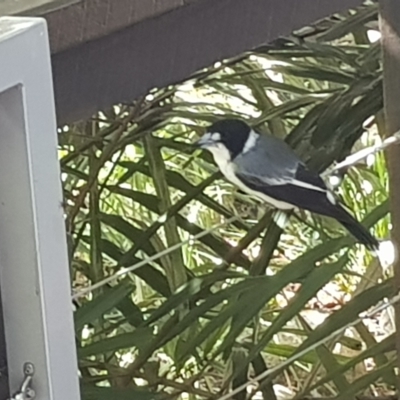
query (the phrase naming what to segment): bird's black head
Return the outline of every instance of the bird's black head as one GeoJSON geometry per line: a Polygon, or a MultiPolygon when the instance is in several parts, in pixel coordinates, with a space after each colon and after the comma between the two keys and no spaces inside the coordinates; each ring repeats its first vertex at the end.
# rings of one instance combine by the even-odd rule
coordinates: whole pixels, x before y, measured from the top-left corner
{"type": "Polygon", "coordinates": [[[199,140],[198,145],[203,148],[211,150],[212,147],[222,145],[228,150],[232,159],[242,152],[251,132],[250,126],[242,120],[238,119],[226,119],[215,122],[207,128],[206,134],[199,140]]]}

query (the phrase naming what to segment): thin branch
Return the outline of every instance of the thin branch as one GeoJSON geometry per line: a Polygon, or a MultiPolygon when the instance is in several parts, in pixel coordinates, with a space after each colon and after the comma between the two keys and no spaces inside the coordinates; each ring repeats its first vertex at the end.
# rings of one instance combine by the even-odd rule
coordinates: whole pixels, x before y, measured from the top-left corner
{"type": "Polygon", "coordinates": [[[255,384],[283,369],[306,354],[336,337],[337,335],[342,334],[345,330],[358,324],[365,318],[369,318],[376,314],[397,303],[400,302],[400,293],[399,293],[388,301],[381,304],[373,308],[362,317],[360,317],[353,321],[339,328],[326,337],[316,342],[305,349],[295,354],[276,366],[249,380],[244,384],[227,394],[219,398],[218,400],[227,400],[232,398],[236,394],[247,388],[248,384],[255,384]]]}
{"type": "Polygon", "coordinates": [[[128,125],[132,120],[138,112],[136,108],[132,108],[132,109],[128,115],[123,121],[123,123],[120,127],[115,130],[115,135],[109,144],[106,146],[101,155],[97,160],[97,164],[95,169],[92,172],[86,184],[80,188],[80,192],[76,199],[75,205],[72,208],[67,220],[67,226],[69,227],[69,231],[73,230],[74,221],[80,210],[85,200],[87,195],[90,191],[91,187],[95,184],[98,175],[105,162],[108,160],[115,150],[115,146],[118,142],[124,133],[128,125]]]}

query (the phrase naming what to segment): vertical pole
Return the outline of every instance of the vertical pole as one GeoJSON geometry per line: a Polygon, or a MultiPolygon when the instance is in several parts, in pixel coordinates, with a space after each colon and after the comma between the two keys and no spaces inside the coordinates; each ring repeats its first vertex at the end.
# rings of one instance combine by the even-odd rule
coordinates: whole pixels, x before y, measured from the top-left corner
{"type": "Polygon", "coordinates": [[[44,20],[33,18],[0,18],[0,245],[0,280],[6,339],[8,366],[11,393],[21,385],[23,364],[28,361],[35,365],[33,384],[37,399],[50,400],[79,400],[79,392],[76,353],[74,338],[69,276],[63,215],[60,176],[57,154],[56,126],[49,50],[46,24],[44,20]]]}
{"type": "MultiPolygon", "coordinates": [[[[380,0],[380,24],[382,36],[383,60],[384,96],[386,127],[386,134],[390,135],[400,129],[400,61],[400,0],[380,0]]],[[[400,260],[399,256],[400,246],[400,145],[389,146],[386,155],[389,177],[391,212],[392,226],[391,237],[395,250],[396,255],[393,267],[394,268],[395,284],[398,291],[400,291],[400,260]]],[[[396,319],[398,371],[397,387],[400,389],[399,375],[400,367],[400,303],[395,306],[396,319]]]]}

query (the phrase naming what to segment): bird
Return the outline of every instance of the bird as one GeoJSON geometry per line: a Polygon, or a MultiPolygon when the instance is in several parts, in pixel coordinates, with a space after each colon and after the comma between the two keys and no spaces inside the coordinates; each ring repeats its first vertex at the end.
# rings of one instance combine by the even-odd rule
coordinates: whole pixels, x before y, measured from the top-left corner
{"type": "Polygon", "coordinates": [[[297,209],[303,209],[307,211],[336,219],[341,224],[354,236],[357,241],[373,252],[377,252],[379,248],[379,241],[359,222],[345,209],[318,173],[310,169],[306,165],[286,142],[270,134],[261,134],[252,128],[243,119],[222,119],[213,123],[206,129],[206,133],[195,143],[196,146],[209,151],[212,155],[217,166],[226,179],[236,186],[242,191],[261,200],[276,209],[288,212],[297,209]]]}

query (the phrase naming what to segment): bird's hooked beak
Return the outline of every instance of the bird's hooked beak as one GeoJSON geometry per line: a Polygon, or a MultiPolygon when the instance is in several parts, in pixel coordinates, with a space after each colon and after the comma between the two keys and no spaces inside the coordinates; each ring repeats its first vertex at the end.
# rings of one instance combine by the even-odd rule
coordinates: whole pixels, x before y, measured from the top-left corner
{"type": "Polygon", "coordinates": [[[211,134],[207,132],[197,141],[194,144],[194,146],[199,148],[206,149],[214,144],[216,142],[212,139],[212,135],[211,134]]]}

